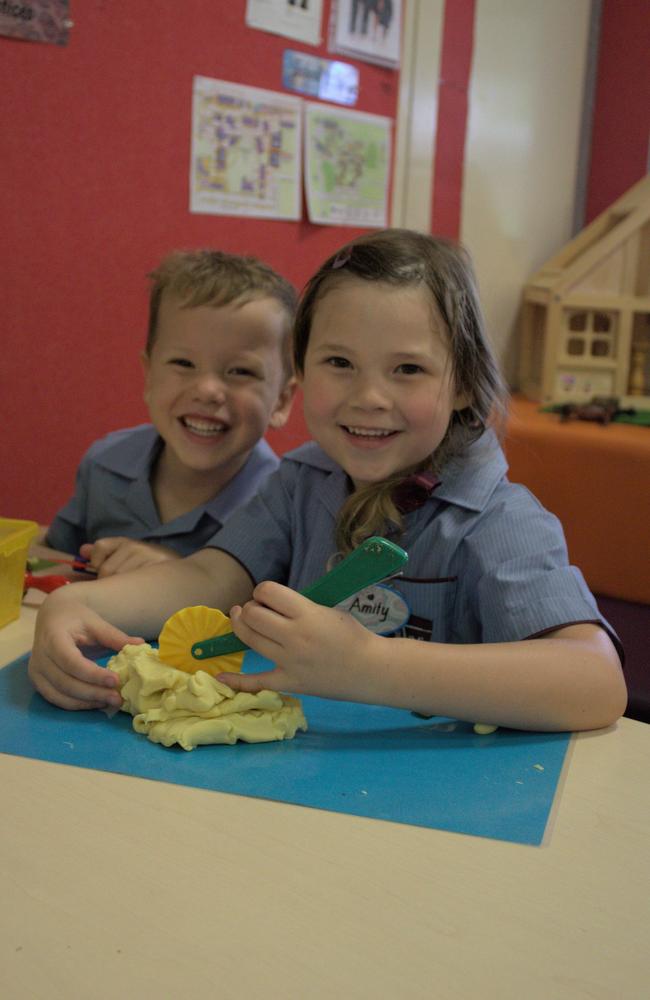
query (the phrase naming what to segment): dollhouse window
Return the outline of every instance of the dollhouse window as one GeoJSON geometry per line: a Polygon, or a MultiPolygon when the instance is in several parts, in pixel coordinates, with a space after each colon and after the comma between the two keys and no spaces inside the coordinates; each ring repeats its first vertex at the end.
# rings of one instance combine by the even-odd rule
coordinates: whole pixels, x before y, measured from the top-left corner
{"type": "Polygon", "coordinates": [[[565,317],[565,325],[566,335],[564,349],[565,356],[573,358],[612,359],[616,357],[616,314],[592,310],[567,310],[565,317]]]}
{"type": "Polygon", "coordinates": [[[569,315],[569,329],[572,331],[581,332],[585,330],[587,323],[586,324],[587,318],[586,313],[582,312],[576,312],[569,315]]]}
{"type": "Polygon", "coordinates": [[[585,348],[585,342],[583,338],[573,337],[568,339],[567,346],[567,353],[572,356],[580,356],[584,354],[585,348]]]}

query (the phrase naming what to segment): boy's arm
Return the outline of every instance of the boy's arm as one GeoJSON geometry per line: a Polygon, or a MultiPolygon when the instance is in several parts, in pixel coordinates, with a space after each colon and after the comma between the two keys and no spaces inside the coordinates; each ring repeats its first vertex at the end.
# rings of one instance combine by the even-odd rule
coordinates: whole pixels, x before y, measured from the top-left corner
{"type": "Polygon", "coordinates": [[[72,556],[76,555],[85,538],[82,528],[61,517],[57,514],[48,526],[40,539],[41,544],[55,551],[64,552],[72,556]]]}
{"type": "Polygon", "coordinates": [[[253,584],[247,572],[234,558],[217,549],[204,549],[192,556],[104,580],[77,584],[59,589],[46,599],[38,613],[33,650],[29,665],[29,674],[37,690],[47,699],[60,707],[74,709],[120,705],[119,695],[113,689],[115,682],[106,671],[84,657],[79,647],[101,645],[116,650],[133,639],[157,637],[165,619],[184,606],[204,604],[228,611],[232,604],[248,600],[253,590],[253,584]]]}
{"type": "Polygon", "coordinates": [[[74,493],[66,503],[56,513],[48,527],[42,543],[53,549],[76,555],[79,550],[79,546],[87,539],[87,517],[89,482],[91,474],[92,462],[90,454],[95,446],[91,446],[82,458],[76,472],[74,493]]]}
{"type": "Polygon", "coordinates": [[[137,570],[163,562],[183,558],[180,554],[172,548],[158,543],[142,541],[121,536],[119,537],[104,537],[94,542],[81,545],[79,551],[81,556],[89,560],[89,567],[95,570],[100,579],[137,570]]]}
{"type": "Polygon", "coordinates": [[[450,644],[374,636],[344,611],[319,607],[304,597],[274,583],[264,582],[255,589],[254,600],[242,609],[232,609],[233,629],[248,645],[277,664],[275,671],[250,676],[225,674],[220,678],[237,690],[271,689],[404,708],[428,715],[438,715],[520,729],[544,731],[564,731],[602,728],[616,721],[626,708],[626,689],[617,652],[604,629],[589,622],[566,626],[540,638],[520,641],[473,644],[450,644]]]}

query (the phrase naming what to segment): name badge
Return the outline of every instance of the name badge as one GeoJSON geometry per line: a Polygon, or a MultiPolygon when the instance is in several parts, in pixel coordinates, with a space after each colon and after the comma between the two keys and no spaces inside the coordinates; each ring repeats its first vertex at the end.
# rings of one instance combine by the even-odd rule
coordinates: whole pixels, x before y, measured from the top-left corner
{"type": "Polygon", "coordinates": [[[377,635],[388,636],[400,630],[408,622],[411,613],[409,605],[402,594],[385,584],[379,584],[360,591],[337,606],[348,612],[367,629],[377,635]]]}

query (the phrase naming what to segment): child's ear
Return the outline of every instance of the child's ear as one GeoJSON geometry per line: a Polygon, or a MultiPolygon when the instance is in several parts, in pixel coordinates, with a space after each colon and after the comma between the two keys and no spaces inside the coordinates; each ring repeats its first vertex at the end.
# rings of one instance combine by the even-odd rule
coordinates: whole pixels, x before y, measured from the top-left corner
{"type": "Polygon", "coordinates": [[[459,393],[455,395],[453,403],[453,411],[460,411],[470,406],[472,401],[470,396],[466,393],[459,393]]]}
{"type": "Polygon", "coordinates": [[[271,414],[269,421],[269,427],[276,430],[282,428],[286,423],[290,415],[297,386],[296,378],[292,377],[286,382],[279,395],[275,406],[271,414]]]}
{"type": "Polygon", "coordinates": [[[452,407],[453,411],[458,412],[464,410],[472,405],[473,401],[471,390],[466,388],[463,391],[457,383],[454,387],[455,391],[453,398],[452,407]]]}

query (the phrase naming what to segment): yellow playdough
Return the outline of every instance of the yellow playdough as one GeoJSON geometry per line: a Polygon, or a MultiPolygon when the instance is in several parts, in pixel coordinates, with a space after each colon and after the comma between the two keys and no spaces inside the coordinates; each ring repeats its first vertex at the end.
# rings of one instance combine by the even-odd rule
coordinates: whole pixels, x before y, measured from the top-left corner
{"type": "Polygon", "coordinates": [[[157,651],[147,643],[138,645],[128,644],[108,662],[108,668],[117,674],[121,682],[122,710],[133,715],[133,728],[154,742],[169,746],[177,743],[187,751],[204,744],[233,744],[238,740],[251,743],[273,741],[293,738],[297,730],[307,730],[307,724],[299,700],[267,690],[252,694],[241,692],[237,693],[202,670],[189,674],[163,664],[157,651]]]}

